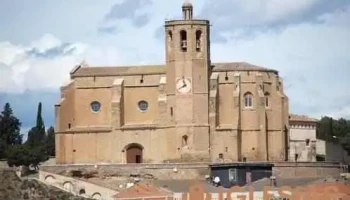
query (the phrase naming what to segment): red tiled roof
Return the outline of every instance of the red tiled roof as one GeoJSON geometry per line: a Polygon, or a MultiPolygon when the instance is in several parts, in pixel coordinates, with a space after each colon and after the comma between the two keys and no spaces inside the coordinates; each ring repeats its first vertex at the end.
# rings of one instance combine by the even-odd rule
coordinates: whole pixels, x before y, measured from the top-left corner
{"type": "Polygon", "coordinates": [[[132,198],[136,198],[155,197],[172,196],[172,192],[166,190],[152,185],[147,183],[140,183],[131,187],[121,191],[121,192],[113,196],[115,199],[132,198]]]}

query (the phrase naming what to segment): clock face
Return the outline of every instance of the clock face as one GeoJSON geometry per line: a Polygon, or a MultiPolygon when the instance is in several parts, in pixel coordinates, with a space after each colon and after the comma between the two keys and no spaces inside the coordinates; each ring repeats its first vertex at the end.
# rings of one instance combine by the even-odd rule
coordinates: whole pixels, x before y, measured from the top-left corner
{"type": "Polygon", "coordinates": [[[176,88],[178,92],[183,94],[187,93],[191,91],[191,81],[189,79],[185,78],[180,78],[182,79],[178,79],[176,84],[176,88]]]}

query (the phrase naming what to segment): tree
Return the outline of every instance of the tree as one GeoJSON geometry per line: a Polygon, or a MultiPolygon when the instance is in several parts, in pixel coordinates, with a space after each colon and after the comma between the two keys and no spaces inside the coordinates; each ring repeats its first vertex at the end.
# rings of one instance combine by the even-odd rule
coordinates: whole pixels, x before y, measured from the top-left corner
{"type": "Polygon", "coordinates": [[[4,158],[6,157],[6,153],[9,147],[13,145],[20,144],[22,143],[22,135],[20,134],[20,130],[21,124],[18,118],[15,117],[13,113],[12,109],[9,103],[6,103],[3,110],[0,115],[0,158],[4,158]]]}
{"type": "MultiPolygon", "coordinates": [[[[28,138],[25,144],[25,145],[29,152],[28,153],[29,159],[28,157],[28,162],[35,167],[41,162],[45,161],[49,158],[47,152],[46,139],[46,135],[45,126],[42,117],[41,113],[42,111],[42,106],[41,101],[38,105],[38,108],[36,120],[36,125],[29,130],[28,134],[28,138]]],[[[22,163],[26,164],[28,163],[24,162],[22,163]]],[[[16,154],[16,149],[14,151],[16,154]]],[[[20,161],[17,162],[21,163],[20,161]]]]}
{"type": "Polygon", "coordinates": [[[20,165],[27,166],[27,168],[30,164],[30,152],[27,146],[28,145],[15,145],[10,148],[9,147],[7,162],[10,167],[15,166],[22,166],[20,165]]]}
{"type": "Polygon", "coordinates": [[[47,131],[46,149],[47,154],[50,156],[55,156],[55,135],[54,128],[51,126],[47,131]]]}
{"type": "Polygon", "coordinates": [[[45,127],[42,117],[41,113],[42,111],[42,106],[41,101],[38,106],[37,116],[36,125],[35,127],[32,127],[28,133],[28,138],[26,143],[30,146],[34,147],[35,146],[41,146],[45,145],[46,138],[45,127]]]}
{"type": "Polygon", "coordinates": [[[346,151],[347,150],[350,154],[350,120],[345,119],[343,118],[335,119],[325,116],[320,120],[317,129],[317,137],[324,140],[333,142],[340,143],[346,151]]]}
{"type": "Polygon", "coordinates": [[[10,147],[12,148],[9,148],[7,162],[10,167],[15,166],[27,166],[25,167],[34,166],[36,169],[40,162],[44,161],[48,159],[48,156],[44,153],[43,152],[43,148],[41,147],[31,147],[27,144],[23,144],[19,145],[15,145],[10,147]]]}

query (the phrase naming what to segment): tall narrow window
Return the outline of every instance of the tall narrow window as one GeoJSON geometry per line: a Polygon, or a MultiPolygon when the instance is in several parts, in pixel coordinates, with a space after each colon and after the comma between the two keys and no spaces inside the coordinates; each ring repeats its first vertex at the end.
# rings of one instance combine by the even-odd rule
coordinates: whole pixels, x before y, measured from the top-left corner
{"type": "Polygon", "coordinates": [[[196,33],[196,50],[198,53],[201,49],[201,43],[202,31],[201,30],[197,30],[196,33]]]}
{"type": "Polygon", "coordinates": [[[185,52],[187,51],[187,35],[186,31],[182,30],[181,32],[180,30],[180,42],[181,50],[185,52]]]}
{"type": "Polygon", "coordinates": [[[253,106],[253,97],[251,93],[249,92],[247,92],[244,96],[244,104],[246,108],[252,108],[253,106]]]}
{"type": "Polygon", "coordinates": [[[187,146],[188,141],[188,137],[189,136],[185,135],[183,136],[182,137],[182,144],[183,148],[185,146],[187,146]]]}
{"type": "Polygon", "coordinates": [[[169,42],[171,42],[173,38],[172,33],[173,32],[169,30],[168,33],[168,38],[169,42]]]}
{"type": "Polygon", "coordinates": [[[270,95],[267,91],[265,94],[265,107],[269,107],[269,102],[270,104],[269,100],[270,102],[270,95]]]}

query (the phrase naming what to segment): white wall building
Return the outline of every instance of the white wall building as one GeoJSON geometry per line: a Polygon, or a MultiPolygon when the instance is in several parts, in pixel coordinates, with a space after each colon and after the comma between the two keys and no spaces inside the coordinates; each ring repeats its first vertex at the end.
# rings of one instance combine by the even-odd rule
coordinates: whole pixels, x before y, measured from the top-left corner
{"type": "Polygon", "coordinates": [[[316,144],[317,140],[316,135],[316,128],[318,120],[302,115],[290,115],[289,120],[290,127],[289,136],[289,160],[291,161],[312,162],[316,161],[316,144]]]}

